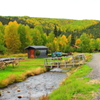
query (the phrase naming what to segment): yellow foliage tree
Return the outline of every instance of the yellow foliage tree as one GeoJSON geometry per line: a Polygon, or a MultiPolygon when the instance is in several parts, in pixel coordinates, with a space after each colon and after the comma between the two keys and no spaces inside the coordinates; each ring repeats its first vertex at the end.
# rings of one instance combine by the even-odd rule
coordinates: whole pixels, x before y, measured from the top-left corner
{"type": "Polygon", "coordinates": [[[5,35],[4,35],[6,46],[8,50],[10,53],[14,53],[18,52],[21,45],[19,33],[18,35],[18,28],[19,24],[15,21],[13,22],[9,22],[9,23],[5,28],[5,35]]]}
{"type": "Polygon", "coordinates": [[[78,38],[75,43],[76,46],[79,46],[81,42],[80,38],[79,40],[78,38]]]}
{"type": "Polygon", "coordinates": [[[60,50],[60,51],[64,51],[65,47],[68,43],[68,40],[65,35],[60,36],[62,37],[58,37],[57,41],[58,40],[57,44],[58,42],[59,44],[60,48],[59,46],[60,50]]]}
{"type": "Polygon", "coordinates": [[[0,24],[1,25],[3,25],[1,21],[0,24]]]}

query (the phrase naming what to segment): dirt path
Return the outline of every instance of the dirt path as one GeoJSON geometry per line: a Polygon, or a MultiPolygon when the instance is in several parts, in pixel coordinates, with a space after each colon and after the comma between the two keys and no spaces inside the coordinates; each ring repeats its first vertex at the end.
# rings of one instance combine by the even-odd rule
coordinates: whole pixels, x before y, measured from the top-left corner
{"type": "MultiPolygon", "coordinates": [[[[93,58],[89,63],[88,61],[88,65],[92,68],[93,68],[93,69],[88,76],[89,77],[91,77],[91,81],[94,83],[98,83],[99,82],[100,84],[100,53],[95,53],[94,55],[93,53],[93,58]]],[[[100,100],[100,88],[96,93],[95,98],[94,96],[93,100],[100,100]]]]}
{"type": "Polygon", "coordinates": [[[92,69],[93,67],[93,69],[88,76],[92,78],[90,79],[100,79],[100,53],[97,53],[93,54],[93,58],[88,64],[92,69]]]}

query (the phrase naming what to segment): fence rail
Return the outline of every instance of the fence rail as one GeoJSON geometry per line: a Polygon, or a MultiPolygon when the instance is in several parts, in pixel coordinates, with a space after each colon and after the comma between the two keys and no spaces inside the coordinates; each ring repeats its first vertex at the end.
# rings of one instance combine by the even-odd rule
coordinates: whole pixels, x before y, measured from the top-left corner
{"type": "Polygon", "coordinates": [[[85,60],[85,55],[83,54],[79,54],[77,55],[68,56],[64,57],[60,57],[48,58],[44,59],[44,66],[47,67],[51,68],[58,67],[58,68],[63,67],[71,66],[75,66],[79,65],[84,64],[85,60]]]}

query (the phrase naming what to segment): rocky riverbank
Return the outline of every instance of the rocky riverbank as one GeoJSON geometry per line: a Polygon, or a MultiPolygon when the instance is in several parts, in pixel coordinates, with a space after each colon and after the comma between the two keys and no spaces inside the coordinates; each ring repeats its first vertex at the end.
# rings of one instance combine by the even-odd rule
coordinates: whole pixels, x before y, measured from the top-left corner
{"type": "Polygon", "coordinates": [[[8,88],[0,89],[0,90],[2,94],[1,93],[0,100],[20,100],[18,99],[23,100],[28,100],[34,98],[32,99],[37,99],[42,96],[50,93],[55,89],[59,87],[60,82],[66,77],[68,76],[64,73],[56,72],[47,72],[39,75],[33,76],[22,82],[18,83],[16,83],[7,87],[8,88]]]}

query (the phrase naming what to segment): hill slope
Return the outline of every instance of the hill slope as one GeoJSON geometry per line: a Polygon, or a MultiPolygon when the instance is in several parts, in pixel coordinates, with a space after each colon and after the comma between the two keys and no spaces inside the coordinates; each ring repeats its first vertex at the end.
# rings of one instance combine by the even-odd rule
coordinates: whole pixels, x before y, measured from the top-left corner
{"type": "Polygon", "coordinates": [[[90,33],[94,35],[96,34],[95,38],[96,36],[97,38],[100,34],[99,25],[100,27],[100,21],[90,20],[78,20],[62,19],[46,18],[36,18],[25,16],[21,17],[17,16],[0,16],[0,20],[4,25],[9,23],[11,21],[15,21],[15,20],[20,24],[27,25],[31,27],[29,28],[33,28],[37,25],[39,25],[43,27],[44,32],[48,34],[49,33],[54,30],[55,26],[57,27],[57,31],[61,30],[60,31],[60,34],[65,34],[67,37],[69,34],[73,34],[79,36],[84,32],[88,33],[89,35],[90,33]]]}

